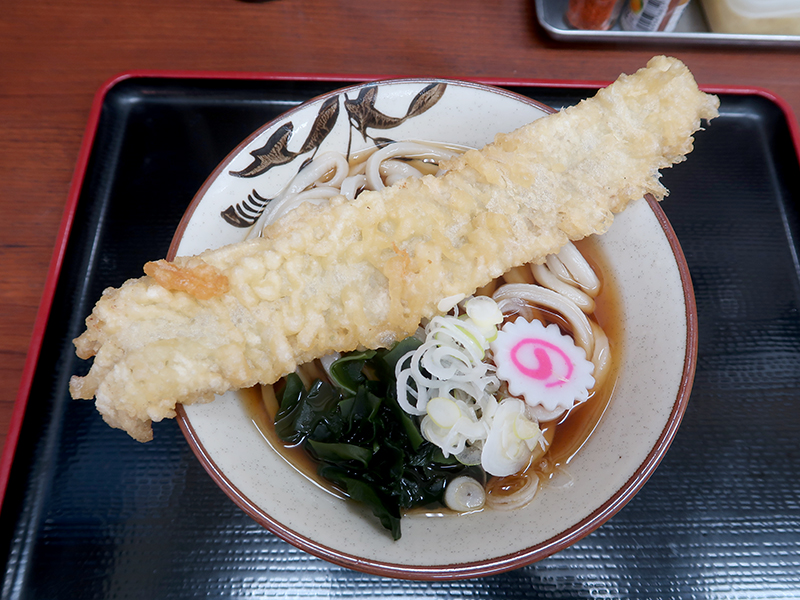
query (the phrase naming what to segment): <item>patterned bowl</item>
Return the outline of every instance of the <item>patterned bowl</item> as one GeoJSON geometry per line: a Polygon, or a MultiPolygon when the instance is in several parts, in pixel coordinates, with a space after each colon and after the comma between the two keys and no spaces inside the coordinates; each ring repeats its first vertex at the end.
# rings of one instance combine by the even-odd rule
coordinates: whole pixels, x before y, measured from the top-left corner
{"type": "MultiPolygon", "coordinates": [[[[687,403],[693,377],[697,344],[696,312],[689,274],[679,244],[661,209],[651,200],[641,199],[619,215],[610,230],[593,242],[603,258],[605,281],[618,291],[619,314],[625,317],[615,340],[618,374],[616,391],[601,420],[576,456],[569,462],[567,484],[545,483],[529,505],[512,511],[487,510],[462,517],[420,512],[402,518],[403,538],[394,542],[364,507],[333,495],[315,483],[273,449],[261,431],[270,425],[254,412],[252,391],[229,393],[208,404],[182,407],[179,411],[180,424],[197,457],[225,493],[260,524],[301,549],[332,562],[365,572],[410,579],[455,579],[499,573],[536,561],[564,548],[590,533],[623,507],[644,484],[666,452],[676,432],[687,403]]],[[[390,140],[432,140],[479,148],[500,132],[507,132],[554,111],[549,107],[503,90],[467,82],[413,79],[370,83],[332,92],[295,108],[253,133],[214,171],[192,202],[175,236],[169,256],[193,254],[244,239],[258,217],[312,156],[330,149],[351,153],[390,140]]]]}

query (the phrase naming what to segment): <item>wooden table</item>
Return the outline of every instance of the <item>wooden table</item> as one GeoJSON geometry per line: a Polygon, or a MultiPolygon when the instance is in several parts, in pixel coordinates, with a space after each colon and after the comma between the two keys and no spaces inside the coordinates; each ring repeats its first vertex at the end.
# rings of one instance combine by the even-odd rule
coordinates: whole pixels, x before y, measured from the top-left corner
{"type": "Polygon", "coordinates": [[[141,69],[324,73],[375,76],[403,76],[418,75],[466,78],[613,80],[620,72],[632,72],[654,54],[667,53],[686,61],[700,83],[767,88],[787,101],[797,116],[800,112],[800,51],[793,49],[604,44],[579,45],[554,42],[537,26],[532,0],[400,0],[276,0],[260,3],[220,0],[75,0],[71,2],[6,0],[0,15],[0,360],[0,443],[5,440],[57,234],[93,96],[102,83],[120,72],[141,69]]]}

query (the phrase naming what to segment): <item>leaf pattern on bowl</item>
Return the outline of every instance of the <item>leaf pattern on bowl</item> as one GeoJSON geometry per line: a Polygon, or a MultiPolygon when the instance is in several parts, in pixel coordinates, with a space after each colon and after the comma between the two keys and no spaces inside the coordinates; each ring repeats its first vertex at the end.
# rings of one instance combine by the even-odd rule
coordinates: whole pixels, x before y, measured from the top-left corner
{"type": "Polygon", "coordinates": [[[303,146],[298,154],[303,154],[312,150],[316,153],[320,145],[333,129],[337,121],[340,112],[339,99],[339,94],[326,100],[322,106],[316,117],[310,133],[303,146]]]}
{"type": "MultiPolygon", "coordinates": [[[[366,132],[368,128],[384,130],[395,128],[410,118],[420,115],[436,104],[444,93],[447,83],[436,83],[426,86],[413,98],[404,116],[400,117],[392,117],[385,114],[374,107],[378,91],[378,86],[369,86],[362,89],[354,100],[345,97],[344,103],[351,126],[359,132],[365,141],[369,139],[377,140],[366,132]]],[[[381,138],[382,146],[391,141],[386,138],[381,138]]]]}
{"type": "Polygon", "coordinates": [[[286,164],[298,157],[312,150],[316,153],[319,146],[333,129],[339,114],[339,100],[338,95],[330,98],[324,102],[316,117],[310,133],[298,152],[294,152],[288,149],[288,144],[292,136],[294,126],[291,121],[283,125],[271,136],[263,147],[250,152],[254,161],[243,170],[228,172],[233,176],[249,178],[257,176],[276,166],[286,164]]]}
{"type": "MultiPolygon", "coordinates": [[[[340,95],[336,94],[324,101],[317,114],[309,134],[298,151],[292,151],[288,147],[294,132],[294,123],[289,121],[279,126],[263,146],[250,152],[254,160],[241,171],[228,171],[232,177],[249,178],[258,176],[277,166],[285,165],[306,154],[311,153],[298,167],[295,175],[311,162],[324,141],[334,129],[340,113],[340,95]]],[[[347,156],[351,151],[353,129],[357,130],[365,141],[370,140],[380,147],[393,143],[393,139],[386,137],[375,137],[369,133],[368,129],[389,130],[397,127],[409,119],[422,114],[435,105],[444,94],[447,84],[440,82],[427,85],[413,98],[403,116],[393,117],[385,114],[375,107],[378,91],[378,85],[372,85],[362,88],[354,100],[344,95],[344,106],[348,116],[349,131],[348,135],[347,156]]],[[[229,224],[238,228],[247,228],[253,226],[272,199],[262,196],[254,188],[244,201],[229,206],[219,214],[229,224]]]]}
{"type": "Polygon", "coordinates": [[[242,228],[251,227],[262,213],[271,199],[262,197],[254,188],[251,194],[248,194],[247,200],[230,206],[220,213],[224,220],[235,227],[242,228]]]}

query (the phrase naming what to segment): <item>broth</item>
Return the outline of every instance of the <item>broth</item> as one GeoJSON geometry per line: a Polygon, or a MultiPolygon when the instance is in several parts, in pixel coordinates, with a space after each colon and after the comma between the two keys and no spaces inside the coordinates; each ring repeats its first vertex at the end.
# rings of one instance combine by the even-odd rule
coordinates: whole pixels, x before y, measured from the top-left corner
{"type": "MultiPolygon", "coordinates": [[[[575,243],[601,279],[601,292],[595,299],[596,307],[593,316],[608,337],[611,350],[611,365],[604,385],[591,393],[587,401],[574,408],[558,420],[539,424],[543,433],[550,443],[544,455],[534,456],[524,474],[517,474],[502,478],[492,478],[492,495],[501,496],[511,494],[523,485],[527,477],[536,476],[546,484],[560,469],[565,468],[587,441],[600,422],[613,396],[622,352],[622,336],[623,310],[618,292],[603,275],[609,271],[594,238],[590,238],[575,243]]],[[[286,446],[275,433],[274,420],[279,408],[273,385],[243,390],[240,396],[253,422],[271,448],[296,470],[313,483],[339,498],[348,497],[341,489],[317,475],[317,463],[299,446],[286,446]]],[[[436,516],[447,514],[460,514],[443,507],[410,509],[405,514],[436,516]]],[[[544,322],[553,322],[569,334],[566,324],[560,316],[538,309],[544,322]]]]}
{"type": "Polygon", "coordinates": [[[241,391],[238,395],[242,402],[252,422],[270,447],[294,469],[313,483],[336,497],[343,499],[348,497],[346,493],[332,483],[319,476],[317,472],[317,464],[311,457],[300,445],[288,446],[279,438],[275,430],[274,421],[280,407],[272,386],[256,386],[241,391]]]}
{"type": "Polygon", "coordinates": [[[589,399],[572,410],[556,424],[546,423],[544,427],[555,426],[555,434],[546,456],[548,464],[543,473],[549,476],[558,467],[567,465],[574,456],[586,442],[599,423],[611,400],[616,386],[622,349],[622,326],[623,320],[621,299],[618,291],[602,274],[610,272],[597,246],[597,241],[593,238],[588,238],[575,244],[601,279],[602,286],[600,294],[595,298],[596,306],[593,316],[608,337],[611,350],[611,365],[607,379],[601,389],[593,391],[589,399]]]}

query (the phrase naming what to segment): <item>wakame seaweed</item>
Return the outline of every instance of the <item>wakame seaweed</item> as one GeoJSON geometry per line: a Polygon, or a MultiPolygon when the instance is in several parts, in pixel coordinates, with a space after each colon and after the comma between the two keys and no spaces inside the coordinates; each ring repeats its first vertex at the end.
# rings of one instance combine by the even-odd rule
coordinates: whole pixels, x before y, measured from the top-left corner
{"type": "Polygon", "coordinates": [[[451,457],[446,459],[440,449],[423,438],[415,422],[399,406],[396,396],[395,365],[403,355],[419,346],[419,340],[410,337],[389,350],[348,353],[332,364],[330,372],[333,383],[317,380],[306,390],[297,374],[289,375],[280,398],[280,408],[275,420],[276,433],[287,445],[301,445],[317,461],[319,475],[339,486],[354,500],[364,503],[396,540],[401,537],[400,524],[401,510],[442,502],[446,482],[466,468],[451,457]]]}

